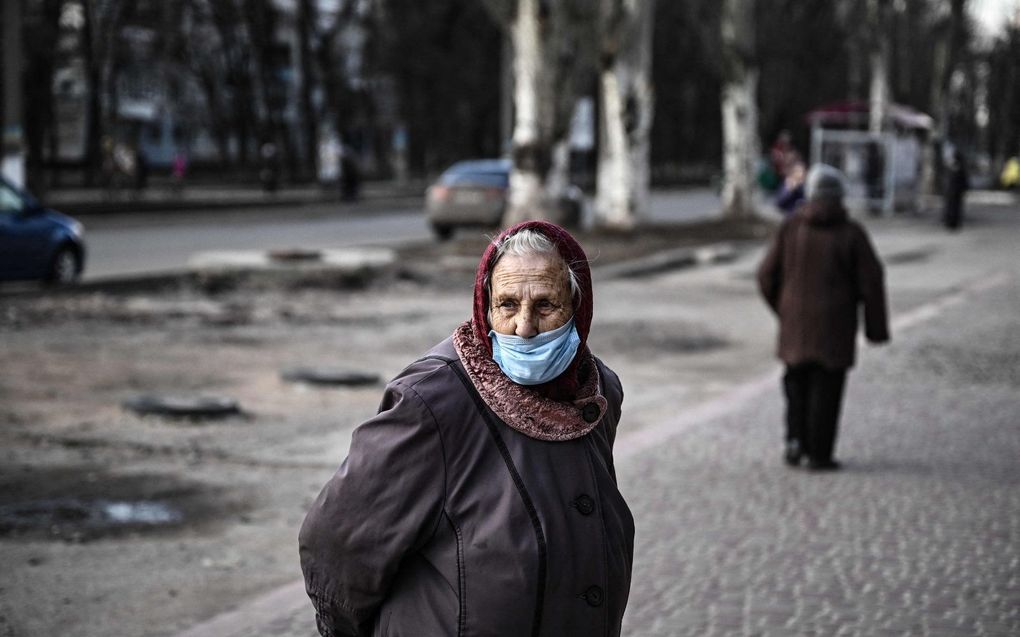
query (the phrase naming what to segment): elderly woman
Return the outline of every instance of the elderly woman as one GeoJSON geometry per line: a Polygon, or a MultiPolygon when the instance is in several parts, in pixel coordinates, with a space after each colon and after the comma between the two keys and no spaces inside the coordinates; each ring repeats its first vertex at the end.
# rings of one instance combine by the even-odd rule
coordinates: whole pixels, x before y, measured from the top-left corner
{"type": "Polygon", "coordinates": [[[473,317],[388,384],[379,413],[356,429],[348,456],[310,509],[300,533],[301,564],[321,635],[425,636],[478,635],[513,637],[619,635],[630,584],[634,528],[632,516],[617,487],[612,452],[623,394],[618,377],[586,348],[593,307],[590,271],[583,249],[564,229],[532,220],[505,230],[483,254],[475,282],[473,317]]]}

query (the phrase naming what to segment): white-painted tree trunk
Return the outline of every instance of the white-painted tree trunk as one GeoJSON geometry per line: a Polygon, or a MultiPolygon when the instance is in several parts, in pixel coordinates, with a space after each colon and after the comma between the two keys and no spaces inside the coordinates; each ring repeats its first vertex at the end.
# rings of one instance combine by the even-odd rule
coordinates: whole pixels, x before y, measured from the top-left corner
{"type": "Polygon", "coordinates": [[[760,154],[760,144],[757,131],[758,125],[757,90],[758,71],[756,66],[753,17],[755,5],[754,0],[724,0],[721,23],[723,76],[722,96],[723,162],[722,203],[724,215],[733,218],[747,218],[755,215],[754,191],[756,182],[755,164],[760,154]]]}
{"type": "Polygon", "coordinates": [[[722,89],[723,166],[722,203],[725,216],[736,218],[752,217],[755,213],[754,190],[756,181],[755,168],[756,159],[760,154],[760,146],[757,135],[757,108],[756,97],[758,72],[753,69],[745,69],[742,80],[725,84],[722,89]]]}
{"type": "Polygon", "coordinates": [[[652,27],[654,0],[619,0],[623,24],[603,25],[612,33],[604,33],[603,58],[612,60],[611,64],[600,71],[601,105],[599,122],[601,137],[598,156],[595,224],[602,227],[625,230],[633,227],[648,207],[650,175],[649,165],[650,137],[653,115],[653,92],[650,79],[652,27]]]}
{"type": "Polygon", "coordinates": [[[869,133],[878,134],[882,131],[887,111],[889,99],[887,61],[883,51],[873,51],[870,55],[870,62],[871,76],[869,96],[869,133]]]}
{"type": "Polygon", "coordinates": [[[886,0],[869,0],[868,9],[868,16],[871,33],[871,50],[869,54],[870,70],[869,113],[869,132],[876,134],[881,133],[888,110],[889,96],[888,61],[889,44],[887,35],[888,25],[886,0]]]}
{"type": "Polygon", "coordinates": [[[565,192],[566,176],[551,175],[555,163],[561,172],[566,172],[561,162],[553,162],[553,150],[559,140],[552,139],[556,121],[556,68],[550,59],[550,45],[547,31],[548,27],[539,17],[539,0],[518,0],[516,14],[510,28],[514,54],[514,96],[515,112],[512,145],[514,164],[510,177],[510,195],[504,221],[505,226],[531,219],[556,219],[556,207],[552,204],[565,192]]]}

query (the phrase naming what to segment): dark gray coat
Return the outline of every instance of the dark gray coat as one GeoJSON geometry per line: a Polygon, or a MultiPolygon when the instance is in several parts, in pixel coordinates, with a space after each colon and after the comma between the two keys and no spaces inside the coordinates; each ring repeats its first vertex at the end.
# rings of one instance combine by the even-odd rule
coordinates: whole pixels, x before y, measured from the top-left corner
{"type": "Polygon", "coordinates": [[[379,413],[355,430],[349,455],[310,509],[300,533],[300,559],[321,635],[425,636],[619,636],[630,585],[634,528],[631,514],[616,485],[612,451],[623,393],[617,375],[598,362],[609,410],[592,432],[568,442],[548,442],[530,438],[506,425],[481,401],[448,339],[389,383],[379,413]]]}

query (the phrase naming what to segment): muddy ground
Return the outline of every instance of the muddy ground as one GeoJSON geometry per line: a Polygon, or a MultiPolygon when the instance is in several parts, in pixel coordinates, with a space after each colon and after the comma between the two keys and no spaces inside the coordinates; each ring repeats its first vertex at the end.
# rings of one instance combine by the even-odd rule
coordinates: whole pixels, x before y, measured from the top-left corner
{"type": "MultiPolygon", "coordinates": [[[[97,635],[169,635],[299,576],[295,534],[308,505],[344,456],[352,429],[376,410],[382,384],[470,315],[470,282],[486,239],[469,235],[448,243],[411,245],[400,249],[399,267],[383,277],[345,288],[301,287],[286,290],[265,282],[207,289],[186,278],[152,287],[134,286],[57,291],[0,292],[0,548],[4,574],[0,582],[0,636],[56,634],[97,635]],[[215,396],[237,400],[240,412],[220,418],[183,418],[136,414],[124,402],[152,393],[174,397],[215,396]],[[323,386],[285,381],[283,372],[298,366],[339,368],[379,375],[380,382],[355,386],[323,386]]],[[[698,356],[728,347],[728,338],[705,323],[649,315],[637,323],[606,319],[591,343],[605,357],[621,353],[634,363],[665,349],[698,356]]],[[[679,246],[763,237],[767,226],[710,224],[680,229],[660,228],[631,235],[586,235],[582,241],[597,268],[679,246]]]]}

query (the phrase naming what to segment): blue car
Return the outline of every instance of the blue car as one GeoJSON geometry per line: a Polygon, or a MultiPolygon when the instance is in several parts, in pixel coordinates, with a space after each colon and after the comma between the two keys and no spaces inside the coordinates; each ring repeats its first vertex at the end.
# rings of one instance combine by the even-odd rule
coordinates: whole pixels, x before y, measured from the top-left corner
{"type": "Polygon", "coordinates": [[[39,280],[50,283],[65,284],[73,282],[80,277],[84,269],[85,253],[82,224],[68,216],[42,206],[29,194],[15,187],[0,176],[0,281],[29,280],[39,280]]]}

